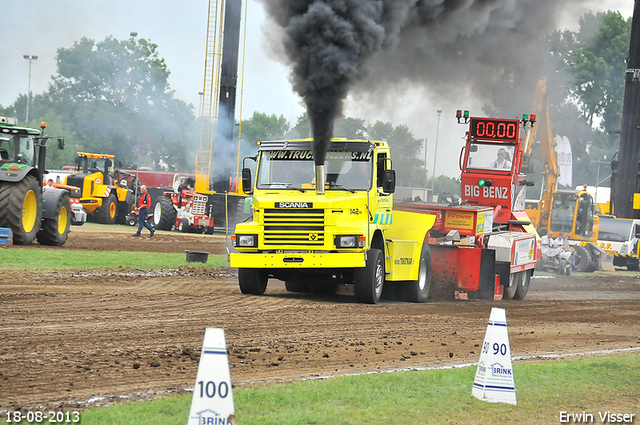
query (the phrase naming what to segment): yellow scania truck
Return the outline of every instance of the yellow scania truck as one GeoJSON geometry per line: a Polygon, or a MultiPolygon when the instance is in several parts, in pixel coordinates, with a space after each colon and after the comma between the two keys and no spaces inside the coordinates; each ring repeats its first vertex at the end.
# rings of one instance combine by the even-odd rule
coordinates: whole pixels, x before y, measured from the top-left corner
{"type": "Polygon", "coordinates": [[[232,239],[235,251],[229,254],[230,265],[237,268],[241,293],[261,295],[265,292],[269,277],[284,281],[286,289],[293,292],[332,293],[342,284],[353,284],[356,300],[366,303],[378,303],[384,291],[393,299],[412,302],[425,302],[429,295],[432,277],[460,298],[504,299],[523,299],[528,290],[530,278],[540,251],[539,238],[524,212],[524,189],[527,184],[519,173],[522,141],[519,136],[520,120],[471,119],[471,127],[462,156],[462,180],[468,190],[461,195],[466,205],[448,205],[420,202],[393,203],[396,178],[388,144],[383,141],[334,139],[329,142],[324,165],[314,165],[312,139],[301,139],[261,142],[256,156],[243,160],[242,183],[244,192],[252,194],[252,220],[237,224],[232,239]],[[485,166],[499,150],[508,151],[513,159],[510,168],[493,169],[485,166]],[[254,176],[247,164],[250,159],[257,162],[254,176]],[[501,129],[489,133],[486,128],[501,129]]]}
{"type": "MultiPolygon", "coordinates": [[[[253,221],[239,224],[233,237],[238,252],[230,255],[231,267],[238,267],[240,289],[243,293],[260,294],[265,292],[268,276],[285,281],[286,289],[296,292],[332,293],[340,284],[353,282],[356,299],[366,303],[375,303],[380,299],[385,280],[398,282],[402,299],[425,302],[430,284],[430,252],[424,237],[435,221],[435,216],[416,213],[392,212],[395,178],[387,143],[380,141],[332,139],[326,157],[326,182],[319,194],[316,189],[313,164],[311,140],[295,140],[262,142],[259,149],[259,164],[253,192],[253,221]]],[[[248,168],[243,168],[243,185],[246,192],[250,190],[251,178],[248,168]]]]}

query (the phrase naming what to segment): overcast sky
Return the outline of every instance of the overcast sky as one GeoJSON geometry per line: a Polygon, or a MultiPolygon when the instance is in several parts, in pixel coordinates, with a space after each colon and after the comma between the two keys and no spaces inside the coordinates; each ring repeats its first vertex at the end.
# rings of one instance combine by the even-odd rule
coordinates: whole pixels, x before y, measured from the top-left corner
{"type": "MultiPolygon", "coordinates": [[[[32,93],[41,93],[46,90],[55,71],[55,57],[58,47],[69,48],[83,36],[100,42],[110,35],[121,40],[129,37],[131,31],[159,45],[159,54],[165,59],[171,74],[169,82],[177,97],[197,107],[203,82],[208,0],[179,2],[164,0],[112,0],[108,1],[74,0],[6,0],[3,5],[3,24],[0,28],[1,51],[0,72],[0,105],[7,106],[28,90],[29,64],[22,55],[37,55],[38,59],[32,63],[31,86],[32,93]]],[[[378,119],[408,126],[417,138],[427,139],[428,167],[431,173],[436,134],[437,110],[443,110],[438,135],[439,139],[437,173],[457,177],[457,158],[464,130],[453,125],[455,109],[475,107],[476,114],[481,115],[480,102],[466,99],[462,107],[458,99],[429,99],[430,95],[421,91],[409,91],[401,95],[407,108],[393,108],[392,112],[377,105],[362,105],[348,97],[344,111],[347,116],[362,118],[371,123],[378,119]]],[[[243,93],[242,118],[247,119],[255,111],[284,116],[293,124],[304,111],[300,98],[292,91],[288,76],[289,69],[270,54],[274,46],[267,46],[263,32],[269,26],[262,4],[253,0],[248,2],[246,61],[243,85],[241,67],[237,94],[243,93]]],[[[574,30],[578,28],[578,18],[587,10],[595,11],[619,10],[624,17],[631,17],[633,10],[634,0],[585,0],[578,10],[567,12],[562,18],[563,27],[574,30]]],[[[236,119],[240,118],[240,104],[236,109],[236,119]]]]}

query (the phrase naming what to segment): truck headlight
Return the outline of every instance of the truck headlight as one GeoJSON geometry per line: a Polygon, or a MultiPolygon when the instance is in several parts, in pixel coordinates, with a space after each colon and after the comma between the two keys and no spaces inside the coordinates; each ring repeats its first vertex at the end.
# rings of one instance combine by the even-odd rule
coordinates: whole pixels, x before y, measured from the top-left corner
{"type": "Polygon", "coordinates": [[[236,247],[256,247],[257,245],[257,239],[258,241],[257,235],[236,235],[236,247]]]}
{"type": "Polygon", "coordinates": [[[337,248],[363,248],[366,244],[366,238],[361,235],[337,235],[334,240],[334,242],[337,248]]]}

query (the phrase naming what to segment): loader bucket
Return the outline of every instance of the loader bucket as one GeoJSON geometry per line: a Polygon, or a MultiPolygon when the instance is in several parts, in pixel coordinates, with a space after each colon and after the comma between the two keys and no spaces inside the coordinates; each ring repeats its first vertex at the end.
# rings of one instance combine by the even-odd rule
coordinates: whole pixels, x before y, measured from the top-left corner
{"type": "Polygon", "coordinates": [[[613,262],[615,257],[615,255],[614,254],[610,254],[604,253],[599,258],[598,266],[598,270],[605,271],[615,271],[613,262]]]}

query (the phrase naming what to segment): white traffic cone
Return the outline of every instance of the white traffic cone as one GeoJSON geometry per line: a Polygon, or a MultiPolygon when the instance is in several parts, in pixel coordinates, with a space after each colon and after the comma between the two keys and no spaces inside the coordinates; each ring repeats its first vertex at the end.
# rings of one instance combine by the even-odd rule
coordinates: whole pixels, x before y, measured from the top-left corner
{"type": "Polygon", "coordinates": [[[513,373],[505,310],[500,308],[492,308],[472,390],[472,395],[481,400],[496,403],[517,404],[516,398],[514,377],[513,373]]]}
{"type": "Polygon", "coordinates": [[[187,425],[209,424],[224,425],[230,425],[235,424],[235,413],[228,357],[224,330],[220,328],[207,327],[205,333],[193,396],[187,425]]]}

